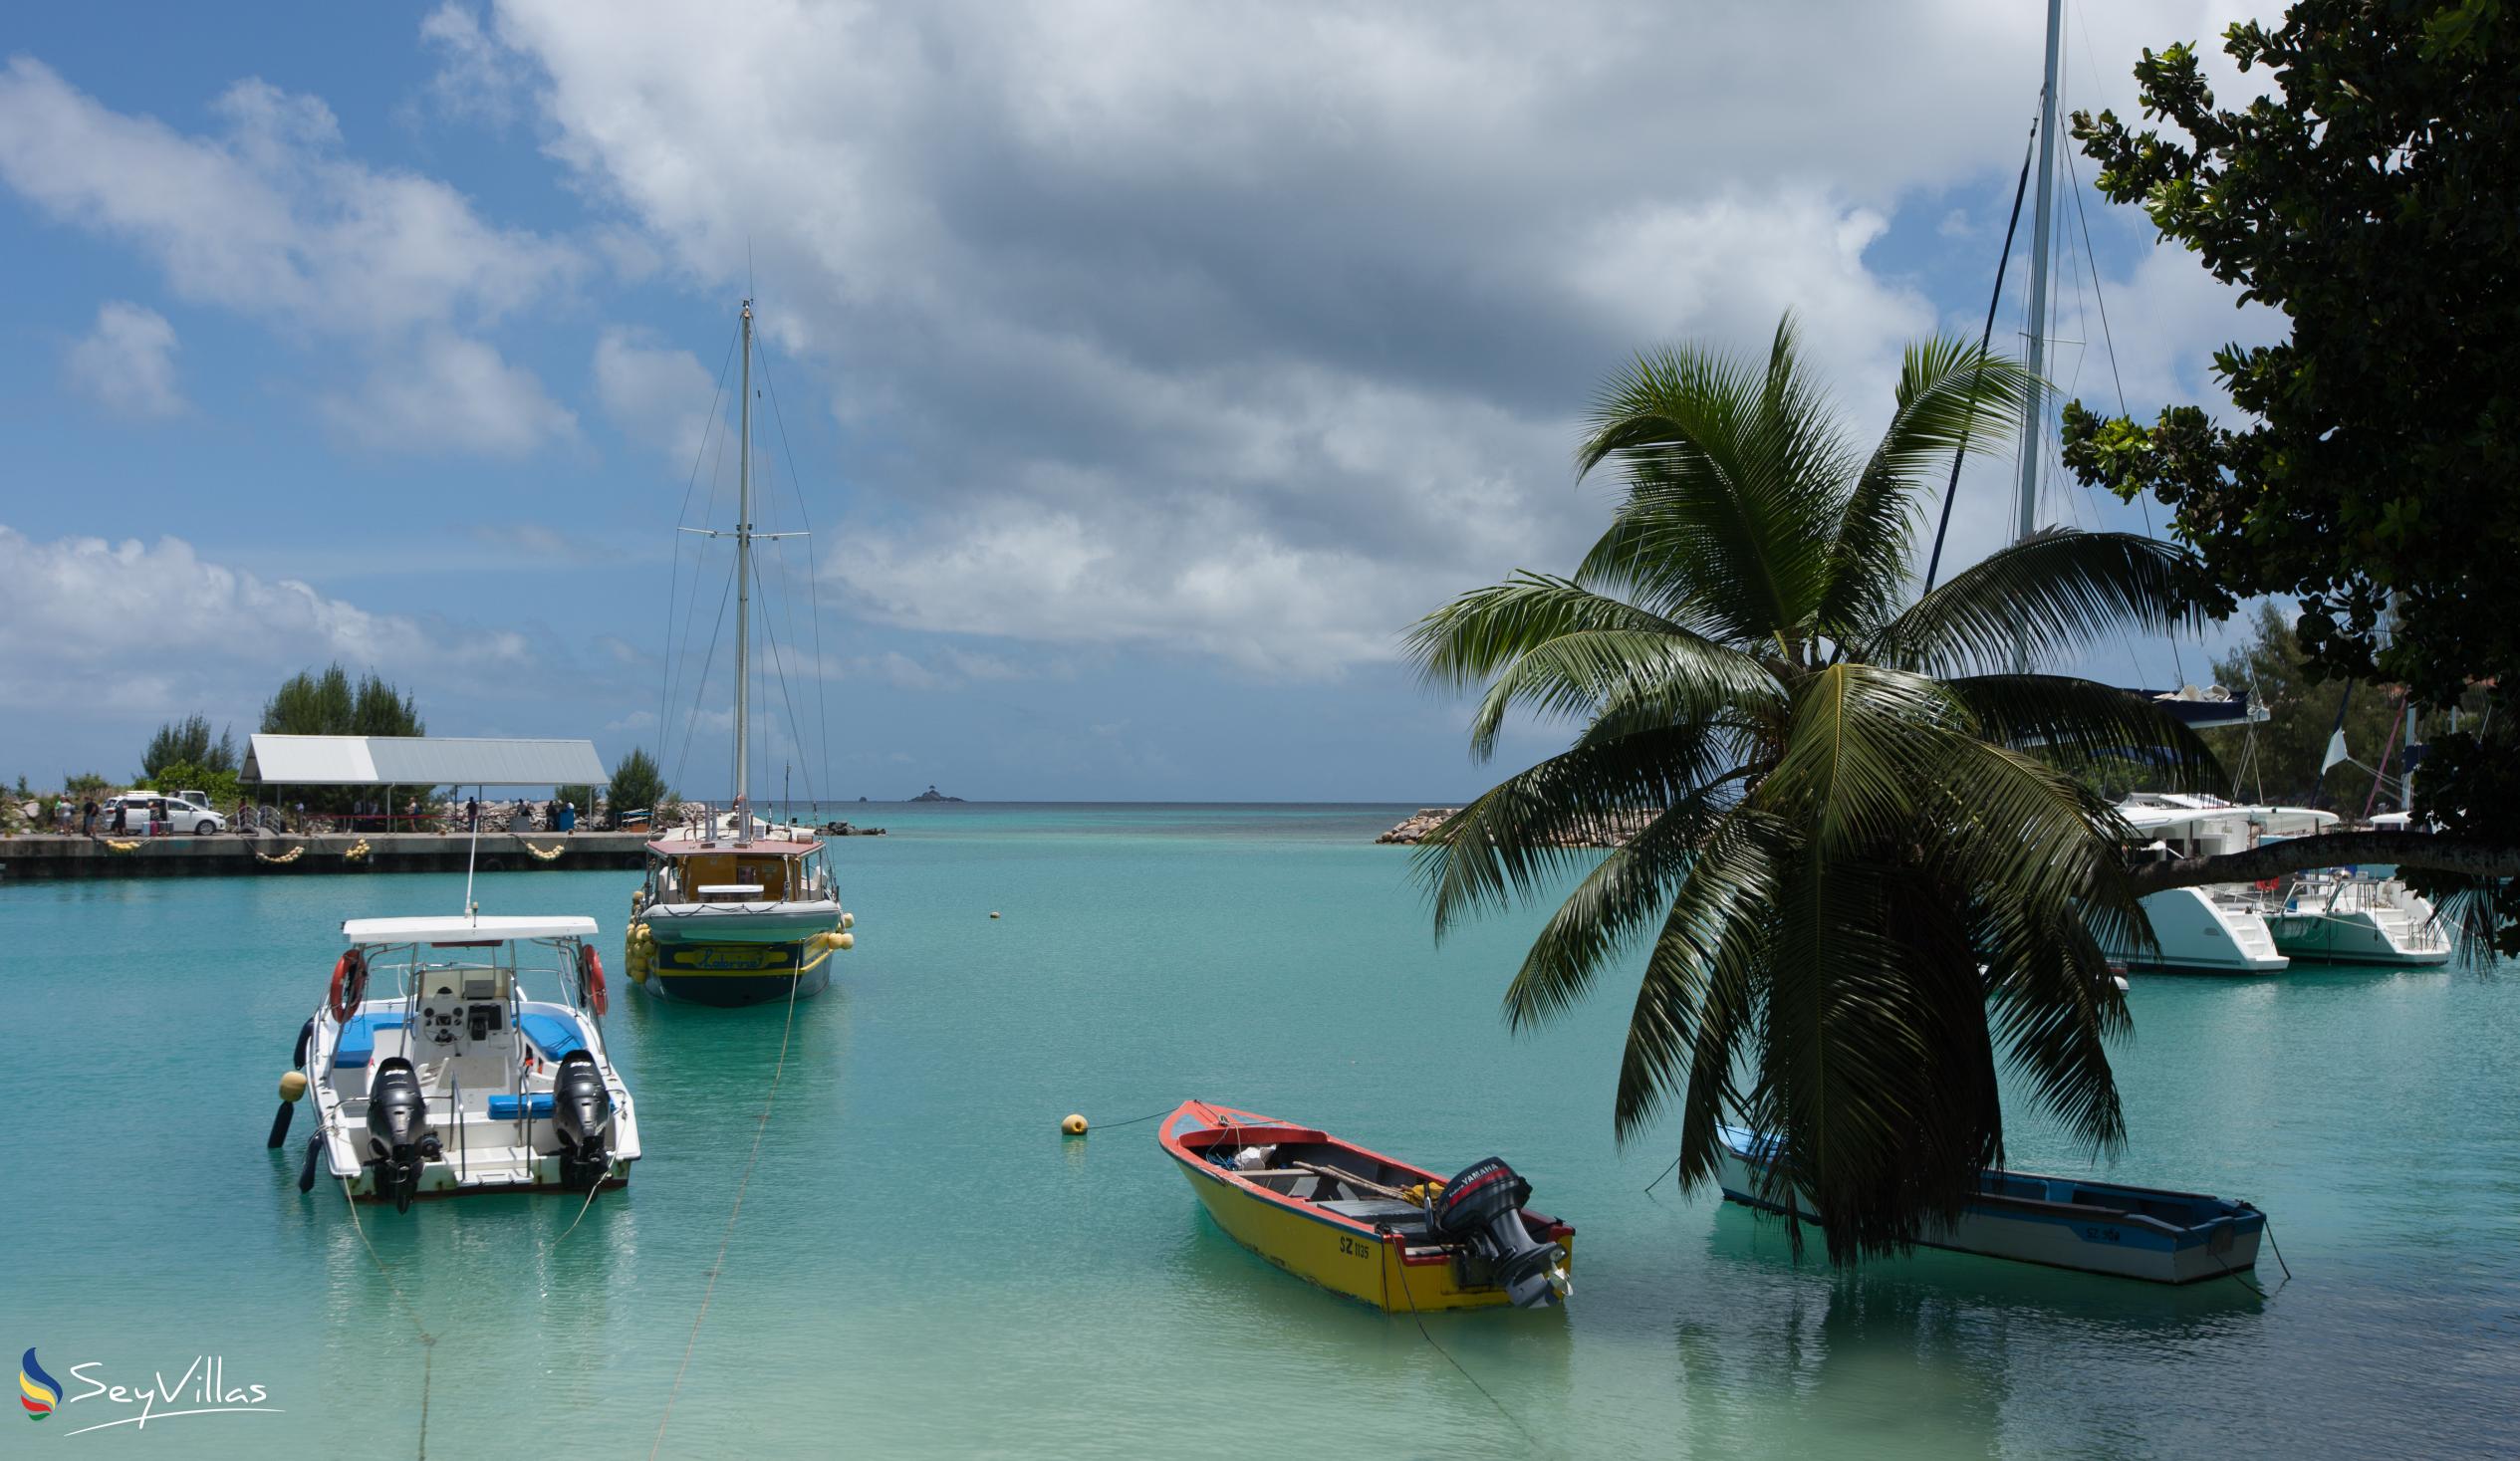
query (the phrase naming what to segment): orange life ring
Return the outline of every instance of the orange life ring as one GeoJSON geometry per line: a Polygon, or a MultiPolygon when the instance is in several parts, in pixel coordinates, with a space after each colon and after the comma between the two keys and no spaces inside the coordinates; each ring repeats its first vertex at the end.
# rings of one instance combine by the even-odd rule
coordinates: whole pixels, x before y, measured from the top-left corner
{"type": "Polygon", "coordinates": [[[337,1021],[346,1021],[359,1004],[363,1002],[369,977],[369,965],[361,949],[354,948],[344,952],[338,961],[332,975],[328,1000],[329,1009],[337,1021]]]}
{"type": "Polygon", "coordinates": [[[599,952],[591,945],[581,944],[579,962],[583,997],[599,1018],[607,1013],[609,1005],[605,975],[599,952]]]}

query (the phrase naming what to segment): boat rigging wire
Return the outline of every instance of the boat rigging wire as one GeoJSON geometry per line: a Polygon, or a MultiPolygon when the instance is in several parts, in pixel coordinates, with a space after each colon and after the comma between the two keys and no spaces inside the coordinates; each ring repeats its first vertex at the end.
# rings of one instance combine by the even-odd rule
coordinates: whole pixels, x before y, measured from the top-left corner
{"type": "Polygon", "coordinates": [[[791,482],[806,537],[807,578],[814,649],[819,724],[825,788],[831,790],[827,696],[824,688],[829,678],[824,660],[819,604],[819,572],[810,513],[789,437],[785,429],[783,412],[765,351],[762,362],[763,378],[791,476],[791,482]]]}
{"type": "MultiPolygon", "coordinates": [[[[2037,122],[2034,118],[2016,189],[1980,345],[1981,357],[1989,347],[2031,167],[2037,132],[2037,122]]],[[[1956,496],[1958,481],[1968,442],[1965,426],[1953,456],[1936,535],[1921,593],[1929,593],[1934,586],[1956,496]]]]}
{"type": "Polygon", "coordinates": [[[668,730],[666,717],[670,704],[674,665],[673,655],[675,605],[678,598],[681,549],[678,530],[684,525],[702,461],[706,459],[709,442],[715,430],[740,328],[729,334],[729,344],[716,384],[716,390],[699,439],[694,448],[694,457],[677,517],[677,536],[672,557],[669,590],[664,602],[665,628],[661,666],[657,734],[660,757],[668,730]]]}
{"type": "MultiPolygon", "coordinates": [[[[2090,277],[2121,417],[2131,416],[2106,307],[2105,294],[2090,233],[2087,210],[2079,180],[2079,171],[2068,148],[2066,162],[2072,197],[2085,246],[2086,271],[2090,277]]],[[[2149,511],[2149,491],[2139,491],[2136,495],[2147,538],[2156,537],[2149,511]]],[[[2185,684],[2185,673],[2175,631],[2165,634],[2173,657],[2174,672],[2180,684],[2185,684]]]]}
{"type": "Polygon", "coordinates": [[[651,1461],[660,1454],[672,1408],[684,1380],[696,1341],[725,1264],[725,1259],[775,1102],[790,1048],[802,971],[791,975],[791,987],[780,1049],[763,1102],[751,1148],[739,1178],[726,1226],[698,1309],[662,1412],[649,1455],[651,1461]]]}

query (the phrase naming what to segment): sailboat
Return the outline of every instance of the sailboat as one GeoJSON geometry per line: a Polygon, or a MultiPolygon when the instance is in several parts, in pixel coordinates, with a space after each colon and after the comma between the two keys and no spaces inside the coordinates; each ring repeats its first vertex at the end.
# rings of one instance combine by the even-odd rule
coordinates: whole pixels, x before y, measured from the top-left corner
{"type": "Polygon", "coordinates": [[[735,541],[734,807],[723,820],[709,817],[648,842],[645,879],[632,898],[626,962],[632,985],[660,998],[717,1006],[735,1006],[810,996],[829,987],[828,958],[852,944],[854,917],[841,907],[822,840],[789,825],[775,827],[755,816],[749,794],[750,648],[753,543],[771,535],[755,532],[752,501],[753,308],[745,299],[740,320],[742,371],[737,521],[729,536],[735,541]]]}

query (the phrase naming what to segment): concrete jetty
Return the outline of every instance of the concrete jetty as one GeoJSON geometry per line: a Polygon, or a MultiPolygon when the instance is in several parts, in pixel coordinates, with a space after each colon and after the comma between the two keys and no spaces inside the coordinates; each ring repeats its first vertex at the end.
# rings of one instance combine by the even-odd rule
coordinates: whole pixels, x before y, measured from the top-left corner
{"type": "MultiPolygon", "coordinates": [[[[0,880],[218,875],[294,875],[351,872],[462,872],[473,855],[472,839],[464,835],[328,833],[308,835],[223,835],[121,839],[44,835],[0,838],[0,880]]],[[[645,832],[508,833],[482,833],[474,865],[482,871],[641,868],[644,864],[645,832]]]]}

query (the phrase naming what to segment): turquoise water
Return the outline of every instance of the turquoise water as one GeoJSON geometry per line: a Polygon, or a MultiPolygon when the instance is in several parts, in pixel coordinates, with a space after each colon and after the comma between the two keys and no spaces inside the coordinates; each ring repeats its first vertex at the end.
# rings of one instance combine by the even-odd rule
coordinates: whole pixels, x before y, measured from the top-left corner
{"type": "MultiPolygon", "coordinates": [[[[361,1214],[409,1311],[372,1262],[338,1193],[295,1191],[304,1117],[286,1153],[263,1149],[276,1079],[332,964],[341,917],[453,910],[461,879],[376,875],[0,886],[1,1349],[35,1348],[51,1374],[142,1385],[218,1354],[229,1388],[259,1382],[282,1413],[177,1417],[69,1436],[130,1411],[92,1397],[39,1424],[0,1416],[0,1455],[414,1456],[421,1448],[424,1350],[428,1455],[646,1454],[690,1343],[662,1454],[801,1456],[2090,1456],[2509,1454],[2520,1385],[2520,982],[2491,972],[2324,972],[2258,982],[2139,979],[2121,1071],[2135,1138],[2121,1177],[2249,1198],[2265,1205],[2293,1273],[2177,1291],[1929,1253],[1844,1277],[1790,1258],[1781,1228],[1705,1197],[1640,1191],[1670,1157],[1660,1139],[1619,1150],[1608,1125],[1621,992],[1534,1038],[1506,1034],[1496,1000],[1534,918],[1499,919],[1435,950],[1403,850],[1369,845],[1404,808],[835,808],[891,836],[833,845],[860,937],[830,995],[798,1006],[786,1073],[705,1322],[690,1340],[784,1026],[781,1007],[722,1013],[619,996],[606,1029],[639,1103],[647,1158],[565,1239],[574,1199],[495,1198],[361,1214]],[[1581,1233],[1570,1309],[1435,1317],[1426,1327],[1503,1407],[1502,1415],[1410,1324],[1310,1290],[1215,1232],[1144,1124],[1108,1129],[1193,1095],[1307,1119],[1444,1170],[1503,1153],[1581,1233]],[[1066,1142],[1054,1125],[1074,1109],[1108,1127],[1066,1142]]],[[[484,911],[593,913],[615,955],[632,874],[551,871],[485,878],[484,911]]],[[[2053,1134],[2018,1121],[2018,1165],[2077,1166],[2053,1134]]]]}

